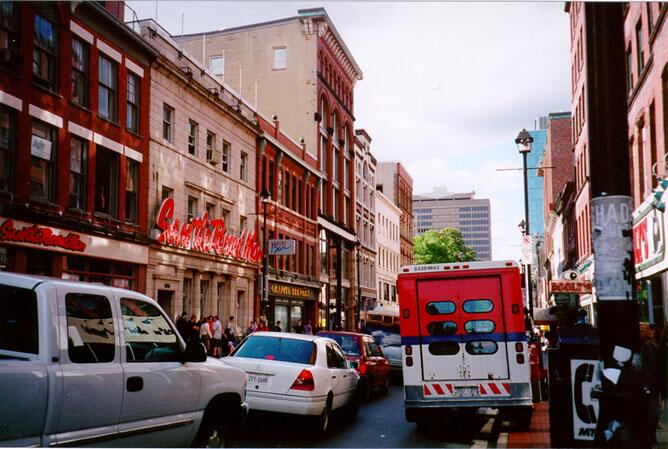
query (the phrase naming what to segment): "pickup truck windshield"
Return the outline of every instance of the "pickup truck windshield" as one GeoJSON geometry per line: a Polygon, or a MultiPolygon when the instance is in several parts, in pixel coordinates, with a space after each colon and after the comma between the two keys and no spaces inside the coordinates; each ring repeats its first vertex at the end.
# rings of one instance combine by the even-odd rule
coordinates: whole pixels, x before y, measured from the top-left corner
{"type": "Polygon", "coordinates": [[[38,354],[38,331],[37,304],[35,292],[31,290],[0,284],[0,350],[38,354]]]}

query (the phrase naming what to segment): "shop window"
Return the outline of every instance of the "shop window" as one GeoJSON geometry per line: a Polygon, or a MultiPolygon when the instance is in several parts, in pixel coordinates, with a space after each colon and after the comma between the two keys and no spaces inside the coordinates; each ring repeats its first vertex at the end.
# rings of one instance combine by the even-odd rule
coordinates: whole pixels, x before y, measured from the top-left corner
{"type": "Polygon", "coordinates": [[[173,127],[175,113],[174,115],[174,109],[166,104],[163,104],[163,125],[162,127],[163,139],[169,142],[173,142],[173,127]]]}
{"type": "Polygon", "coordinates": [[[55,202],[55,165],[57,149],[57,128],[51,126],[39,121],[34,120],[32,126],[31,157],[30,188],[30,198],[37,201],[55,202]]]}
{"type": "Polygon", "coordinates": [[[139,162],[130,159],[126,159],[126,180],[125,203],[125,221],[132,223],[137,223],[138,213],[138,202],[139,180],[139,162]]]}
{"type": "Polygon", "coordinates": [[[136,75],[128,72],[127,81],[127,108],[126,125],[129,130],[138,133],[139,129],[140,94],[140,78],[136,75]]]}
{"type": "Polygon", "coordinates": [[[113,217],[117,217],[118,180],[119,154],[103,147],[98,146],[96,151],[95,206],[95,211],[107,214],[113,217]]]}
{"type": "Polygon", "coordinates": [[[126,355],[126,361],[130,363],[137,362],[173,362],[179,360],[179,350],[178,341],[175,333],[168,321],[158,308],[151,304],[135,299],[122,298],[120,302],[124,328],[124,335],[126,355]]]}
{"type": "Polygon", "coordinates": [[[115,287],[133,290],[135,286],[136,269],[134,264],[120,263],[116,263],[108,260],[87,258],[74,256],[69,256],[66,260],[67,263],[64,271],[69,279],[87,282],[95,282],[115,287]]]}
{"type": "Polygon", "coordinates": [[[111,307],[108,298],[98,295],[68,293],[66,297],[66,306],[68,337],[68,357],[74,363],[105,363],[112,362],[115,358],[115,352],[114,325],[111,307]]]}
{"type": "Polygon", "coordinates": [[[18,16],[19,2],[3,1],[0,4],[0,55],[2,55],[7,68],[17,68],[19,57],[19,23],[18,16]]]}
{"type": "Polygon", "coordinates": [[[87,164],[88,146],[87,142],[82,139],[72,136],[71,138],[70,161],[70,182],[69,207],[75,209],[86,210],[86,182],[87,164]]]}
{"type": "Polygon", "coordinates": [[[13,110],[0,105],[0,190],[13,191],[13,177],[14,169],[13,167],[16,141],[16,112],[13,110]]]}
{"type": "Polygon", "coordinates": [[[72,71],[71,75],[72,89],[72,102],[81,106],[88,107],[88,84],[89,62],[89,46],[81,40],[73,37],[72,44],[72,71]]]}
{"type": "Polygon", "coordinates": [[[107,57],[100,55],[99,62],[98,91],[98,114],[104,118],[115,122],[117,119],[117,100],[118,78],[118,67],[116,63],[107,57]]]}
{"type": "Polygon", "coordinates": [[[53,22],[40,14],[36,14],[34,21],[34,38],[33,61],[33,79],[39,84],[55,92],[57,86],[56,81],[57,46],[58,40],[56,34],[56,28],[53,22]]]}
{"type": "Polygon", "coordinates": [[[195,156],[197,155],[198,139],[198,123],[192,120],[189,120],[187,125],[188,145],[187,149],[189,154],[195,156]]]}

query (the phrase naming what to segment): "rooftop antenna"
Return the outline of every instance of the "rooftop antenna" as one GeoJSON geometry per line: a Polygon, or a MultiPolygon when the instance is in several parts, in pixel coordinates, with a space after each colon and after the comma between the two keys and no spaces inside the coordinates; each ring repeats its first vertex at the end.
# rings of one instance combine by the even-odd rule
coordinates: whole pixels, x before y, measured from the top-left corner
{"type": "Polygon", "coordinates": [[[181,35],[185,34],[184,33],[184,13],[182,13],[181,18],[181,35]]]}
{"type": "Polygon", "coordinates": [[[156,23],[158,20],[158,1],[156,0],[155,3],[155,15],[154,15],[156,23]]]}

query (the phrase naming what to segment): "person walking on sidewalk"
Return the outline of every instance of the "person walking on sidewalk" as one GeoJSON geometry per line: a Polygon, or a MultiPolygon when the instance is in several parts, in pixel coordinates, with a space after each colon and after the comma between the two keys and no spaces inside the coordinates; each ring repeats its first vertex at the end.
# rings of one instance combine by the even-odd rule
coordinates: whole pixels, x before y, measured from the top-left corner
{"type": "Polygon", "coordinates": [[[222,338],[222,324],[219,319],[218,316],[214,316],[214,319],[212,325],[212,349],[213,357],[221,358],[222,338]]]}
{"type": "Polygon", "coordinates": [[[642,381],[644,398],[646,407],[645,414],[647,418],[644,422],[645,428],[641,436],[645,447],[656,447],[657,443],[656,431],[663,408],[665,397],[665,367],[662,361],[663,358],[659,347],[655,339],[656,335],[656,329],[654,324],[641,323],[640,328],[641,342],[644,338],[641,349],[642,371],[642,381]]]}

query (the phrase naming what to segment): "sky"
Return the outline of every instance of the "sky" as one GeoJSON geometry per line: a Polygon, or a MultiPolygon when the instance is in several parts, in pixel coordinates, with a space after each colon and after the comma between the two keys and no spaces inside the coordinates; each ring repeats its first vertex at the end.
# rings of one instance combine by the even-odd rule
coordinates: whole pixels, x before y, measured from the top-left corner
{"type": "Polygon", "coordinates": [[[208,31],[295,16],[298,9],[323,6],[364,74],[354,89],[356,128],[364,128],[372,138],[371,150],[379,161],[398,160],[406,166],[414,181],[414,195],[429,192],[436,186],[445,186],[451,192],[476,192],[476,198],[489,198],[491,202],[493,259],[519,259],[521,235],[517,225],[524,218],[523,171],[497,171],[501,168],[520,168],[523,164],[514,141],[521,128],[534,129],[538,118],[551,112],[570,111],[570,48],[569,21],[562,2],[230,2],[130,1],[126,4],[135,11],[138,19],[155,18],[172,35],[208,31]]]}

